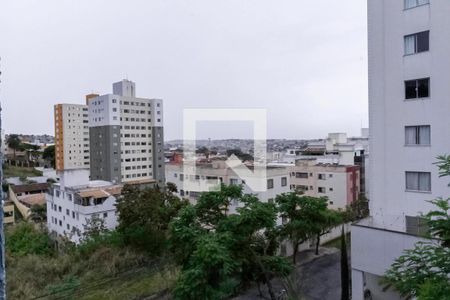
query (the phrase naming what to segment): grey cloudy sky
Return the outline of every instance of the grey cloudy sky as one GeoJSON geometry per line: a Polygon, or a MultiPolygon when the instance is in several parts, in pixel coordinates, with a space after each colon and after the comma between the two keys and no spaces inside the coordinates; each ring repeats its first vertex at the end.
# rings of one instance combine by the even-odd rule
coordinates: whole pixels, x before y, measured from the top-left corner
{"type": "MultiPolygon", "coordinates": [[[[329,132],[347,132],[352,135],[358,135],[361,125],[367,126],[367,84],[366,1],[360,0],[134,0],[3,0],[0,4],[0,48],[2,79],[0,98],[3,106],[3,126],[6,132],[53,134],[53,104],[62,102],[83,103],[85,94],[92,92],[111,93],[111,83],[127,77],[135,82],[138,96],[164,99],[166,139],[182,138],[182,113],[184,108],[268,108],[268,135],[272,138],[306,138],[323,137],[329,132]]],[[[246,138],[251,129],[219,123],[199,128],[199,138],[246,138]]]]}

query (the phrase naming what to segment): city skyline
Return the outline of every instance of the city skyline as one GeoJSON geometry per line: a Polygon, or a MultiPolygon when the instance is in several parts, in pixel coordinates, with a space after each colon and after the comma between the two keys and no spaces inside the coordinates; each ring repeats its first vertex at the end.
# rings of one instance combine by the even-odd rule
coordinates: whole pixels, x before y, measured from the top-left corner
{"type": "MultiPolygon", "coordinates": [[[[188,5],[178,1],[135,2],[133,6],[124,6],[115,1],[71,4],[51,1],[22,4],[7,0],[0,14],[0,27],[3,80],[2,89],[6,133],[54,134],[52,108],[55,103],[84,103],[84,96],[92,92],[102,94],[108,91],[110,83],[126,78],[138,83],[137,95],[164,99],[166,140],[182,139],[182,114],[184,108],[268,108],[268,137],[298,139],[325,137],[328,132],[335,131],[358,135],[360,127],[367,127],[367,105],[366,2],[353,0],[345,3],[318,1],[312,8],[301,1],[273,4],[267,1],[250,2],[230,1],[219,4],[196,0],[188,5]],[[24,13],[20,23],[14,17],[16,10],[24,13]],[[28,122],[17,122],[18,116],[28,122]]],[[[199,139],[249,138],[247,129],[243,131],[240,125],[218,124],[199,132],[199,139]]]]}

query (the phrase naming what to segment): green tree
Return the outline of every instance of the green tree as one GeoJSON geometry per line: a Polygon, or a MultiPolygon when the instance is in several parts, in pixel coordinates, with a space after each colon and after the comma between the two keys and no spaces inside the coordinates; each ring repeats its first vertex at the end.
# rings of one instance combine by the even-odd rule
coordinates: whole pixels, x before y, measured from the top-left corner
{"type": "Polygon", "coordinates": [[[46,204],[42,205],[41,205],[36,204],[31,206],[30,211],[29,219],[36,223],[43,223],[47,221],[47,215],[46,204]]]}
{"type": "MultiPolygon", "coordinates": [[[[278,208],[282,222],[280,233],[281,237],[290,241],[293,248],[293,262],[295,266],[300,244],[301,244],[310,238],[312,230],[311,225],[305,217],[305,203],[309,201],[311,197],[302,197],[295,193],[279,194],[274,201],[278,204],[278,208]]],[[[312,199],[313,202],[316,199],[312,199]]]]}
{"type": "Polygon", "coordinates": [[[319,254],[319,250],[320,242],[322,236],[331,232],[331,230],[343,222],[341,213],[327,208],[328,199],[322,197],[322,201],[314,203],[316,204],[312,208],[312,213],[309,217],[311,221],[313,232],[316,238],[315,253],[317,255],[319,254]]]}
{"type": "Polygon", "coordinates": [[[282,194],[277,196],[275,200],[278,206],[279,213],[283,220],[281,227],[281,237],[290,241],[293,247],[293,263],[296,263],[299,245],[311,238],[316,238],[316,244],[315,251],[317,255],[318,253],[321,237],[342,222],[342,219],[339,212],[328,209],[328,200],[324,197],[319,198],[299,195],[294,192],[282,194]]]}
{"type": "Polygon", "coordinates": [[[172,193],[173,187],[169,186],[164,189],[154,188],[150,188],[142,190],[129,185],[125,185],[119,198],[116,205],[119,217],[119,225],[117,229],[123,235],[125,242],[136,247],[147,251],[155,255],[161,254],[166,246],[167,235],[170,221],[177,215],[179,210],[188,203],[184,200],[182,200],[172,193]]]}
{"type": "Polygon", "coordinates": [[[10,230],[6,231],[6,248],[8,252],[15,256],[25,256],[29,254],[44,255],[50,255],[52,252],[52,244],[47,232],[39,230],[32,224],[28,222],[22,222],[13,226],[10,230]]]}
{"type": "Polygon", "coordinates": [[[50,146],[49,146],[44,149],[43,156],[42,156],[45,160],[49,161],[52,167],[55,167],[55,147],[56,146],[52,145],[50,146]]]}
{"type": "Polygon", "coordinates": [[[108,232],[108,230],[105,224],[105,220],[97,215],[93,215],[92,217],[87,220],[86,224],[83,224],[82,242],[83,241],[87,241],[93,239],[95,239],[104,234],[108,232]]]}
{"type": "Polygon", "coordinates": [[[278,247],[276,228],[277,211],[273,204],[260,202],[254,195],[242,195],[242,186],[222,186],[221,191],[202,193],[196,205],[189,205],[181,210],[178,216],[171,224],[171,248],[177,261],[181,265],[182,273],[174,291],[174,299],[222,299],[233,295],[240,289],[246,287],[252,282],[265,283],[268,287],[272,300],[276,296],[271,286],[271,280],[274,276],[287,275],[291,269],[286,259],[276,255],[278,247]],[[229,207],[231,202],[240,203],[235,214],[230,214],[229,207]]]}
{"type": "Polygon", "coordinates": [[[8,136],[7,143],[9,148],[13,149],[13,155],[14,161],[16,158],[16,150],[18,150],[20,146],[21,142],[18,135],[16,134],[12,134],[8,136]]]}

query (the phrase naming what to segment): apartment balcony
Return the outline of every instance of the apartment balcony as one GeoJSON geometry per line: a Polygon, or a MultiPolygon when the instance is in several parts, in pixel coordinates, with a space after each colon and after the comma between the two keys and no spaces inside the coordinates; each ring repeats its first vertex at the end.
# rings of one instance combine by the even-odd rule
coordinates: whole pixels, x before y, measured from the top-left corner
{"type": "Polygon", "coordinates": [[[351,253],[352,275],[352,291],[354,300],[364,300],[364,293],[370,292],[373,299],[401,299],[397,293],[391,290],[383,291],[383,286],[380,286],[380,279],[391,265],[395,259],[402,255],[405,249],[412,249],[417,242],[424,241],[430,241],[424,238],[404,232],[391,230],[382,227],[375,223],[373,219],[370,217],[353,224],[352,223],[351,234],[351,253]]]}

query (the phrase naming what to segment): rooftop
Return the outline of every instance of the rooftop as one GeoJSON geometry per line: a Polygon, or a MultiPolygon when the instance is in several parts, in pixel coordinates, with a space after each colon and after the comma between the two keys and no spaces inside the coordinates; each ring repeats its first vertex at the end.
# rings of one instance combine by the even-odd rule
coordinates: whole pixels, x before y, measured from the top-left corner
{"type": "Polygon", "coordinates": [[[47,190],[49,186],[49,184],[47,183],[34,183],[34,184],[14,185],[10,185],[11,190],[15,193],[34,192],[38,191],[47,190]]]}

